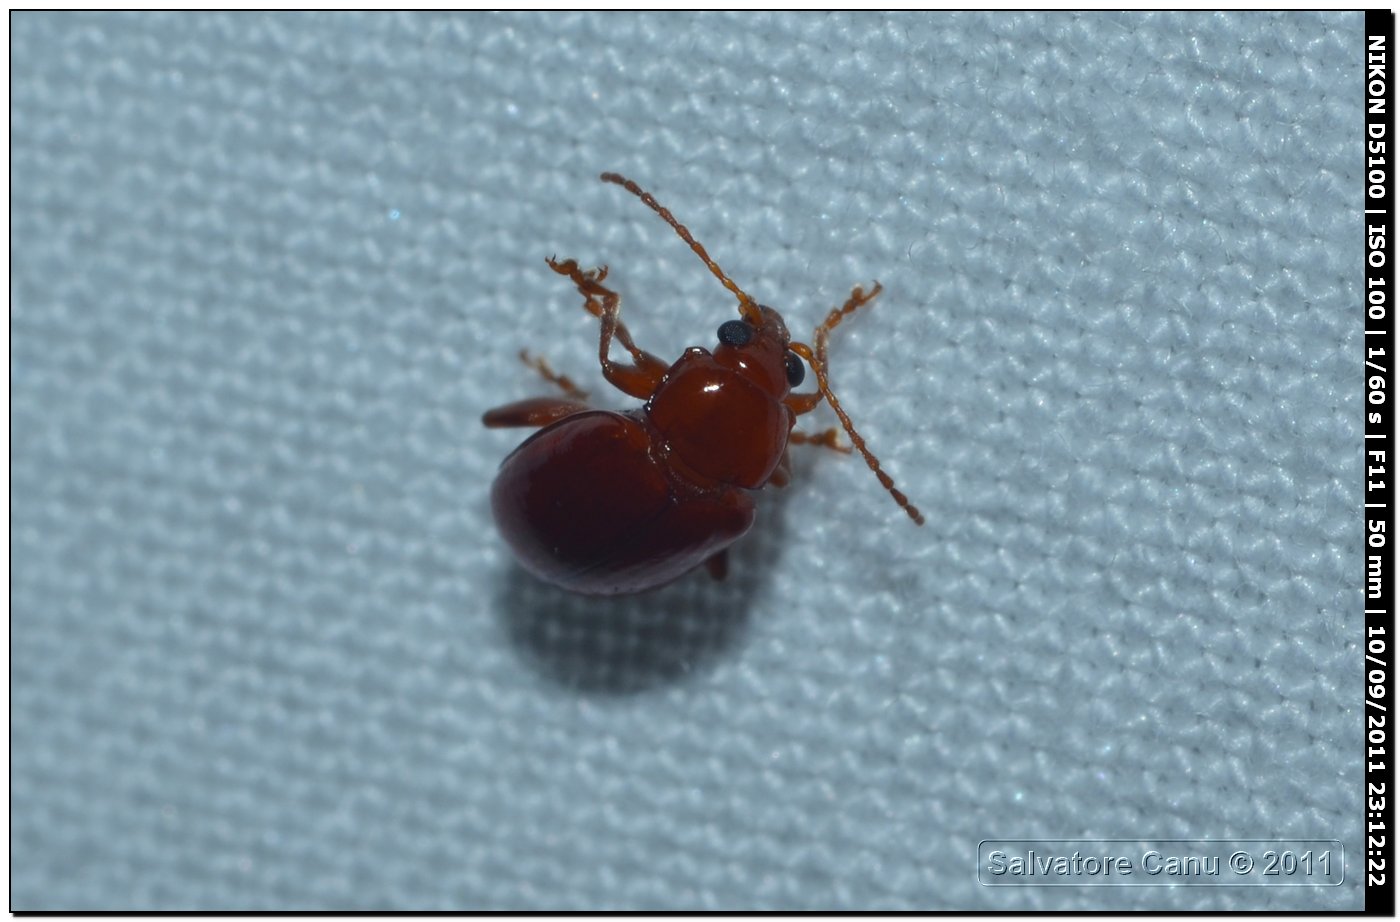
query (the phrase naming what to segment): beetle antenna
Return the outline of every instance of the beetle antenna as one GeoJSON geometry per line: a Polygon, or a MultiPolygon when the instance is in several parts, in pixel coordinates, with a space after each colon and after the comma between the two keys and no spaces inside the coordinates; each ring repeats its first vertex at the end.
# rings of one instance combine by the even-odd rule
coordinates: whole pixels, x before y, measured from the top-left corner
{"type": "Polygon", "coordinates": [[[600,175],[602,181],[619,185],[636,196],[668,223],[692,249],[709,269],[740,302],[742,315],[753,324],[761,323],[761,313],[756,302],[724,273],[720,267],[708,254],[704,247],[694,239],[688,229],[674,218],[670,211],[660,204],[652,195],[641,188],[633,181],[615,173],[607,172],[600,175]]]}
{"type": "Polygon", "coordinates": [[[809,363],[815,372],[819,390],[838,417],[851,442],[861,454],[882,485],[891,495],[897,504],[906,512],[917,526],[926,523],[923,515],[894,484],[892,478],[882,469],[878,460],[868,449],[831,389],[823,363],[818,362],[810,347],[802,343],[790,343],[788,348],[809,363]]]}

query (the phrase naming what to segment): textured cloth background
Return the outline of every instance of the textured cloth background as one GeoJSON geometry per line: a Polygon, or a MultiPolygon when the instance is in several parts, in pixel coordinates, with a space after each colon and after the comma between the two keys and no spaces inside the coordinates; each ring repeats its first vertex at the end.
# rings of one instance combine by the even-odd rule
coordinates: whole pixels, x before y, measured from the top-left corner
{"type": "Polygon", "coordinates": [[[586,16],[16,15],[13,20],[13,407],[13,908],[491,907],[1359,908],[1359,269],[1360,15],[586,16]],[[655,595],[600,603],[541,588],[516,570],[491,526],[486,492],[497,463],[525,433],[481,429],[486,407],[548,390],[515,356],[526,345],[618,407],[596,371],[596,325],[544,256],[610,264],[635,334],[659,355],[707,343],[736,305],[673,234],[635,199],[595,178],[609,168],[630,174],[671,207],[737,280],[805,333],[857,283],[882,280],[887,293],[834,337],[833,380],[855,421],[930,522],[913,528],[858,459],[802,451],[791,490],[768,497],[725,585],[697,575],[655,595]],[[1337,837],[1350,848],[1346,885],[1329,889],[983,889],[974,874],[979,839],[1030,837],[1337,837]]]}

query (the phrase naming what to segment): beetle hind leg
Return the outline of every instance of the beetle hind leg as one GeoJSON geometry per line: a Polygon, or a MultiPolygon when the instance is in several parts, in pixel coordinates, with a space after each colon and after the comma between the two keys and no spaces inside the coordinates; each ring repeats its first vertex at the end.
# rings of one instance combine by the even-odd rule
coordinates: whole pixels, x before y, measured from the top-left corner
{"type": "Polygon", "coordinates": [[[489,428],[526,427],[542,427],[577,413],[594,409],[587,401],[588,395],[566,376],[558,374],[543,357],[532,355],[523,348],[519,353],[519,359],[546,380],[564,392],[564,397],[540,397],[521,400],[488,410],[482,417],[483,424],[489,428]]]}
{"type": "Polygon", "coordinates": [[[543,427],[572,415],[595,409],[586,403],[576,400],[551,397],[540,397],[516,401],[487,411],[482,418],[483,424],[489,428],[527,427],[543,427]]]}

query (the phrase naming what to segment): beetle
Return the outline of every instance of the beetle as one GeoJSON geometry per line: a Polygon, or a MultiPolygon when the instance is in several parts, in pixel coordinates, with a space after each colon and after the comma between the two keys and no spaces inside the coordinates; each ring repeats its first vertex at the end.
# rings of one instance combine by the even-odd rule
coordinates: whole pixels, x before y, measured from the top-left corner
{"type": "Polygon", "coordinates": [[[492,409],[482,416],[486,427],[540,427],[503,460],[490,491],[495,522],[521,565],[535,576],[569,590],[596,595],[635,593],[665,585],[703,563],[717,580],[725,577],[728,548],[748,531],[755,518],[754,492],[766,486],[784,487],[790,479],[788,445],[806,443],[850,453],[833,428],[814,435],[795,430],[795,419],[827,401],[854,446],[891,496],[918,526],[924,516],[895,485],[865,444],[829,385],[828,337],[841,321],[881,293],[878,281],[868,292],[857,285],[844,305],[831,311],[814,333],[814,346],[792,341],[780,312],[758,303],[729,278],[683,225],[635,182],[615,173],[603,173],[600,180],[624,187],[664,219],[739,302],[739,317],[720,324],[714,351],[691,346],[671,365],[638,347],[620,317],[620,295],[603,285],[609,269],[582,270],[575,260],[546,260],[552,270],[570,279],[584,299],[584,308],[600,320],[599,359],[605,380],[629,396],[645,401],[641,409],[622,412],[592,408],[584,391],[525,350],[519,356],[563,392],[563,396],[526,399],[492,409]],[[793,392],[805,380],[804,361],[815,373],[816,391],[793,392]],[[630,363],[610,359],[614,340],[630,355],[630,363]]]}

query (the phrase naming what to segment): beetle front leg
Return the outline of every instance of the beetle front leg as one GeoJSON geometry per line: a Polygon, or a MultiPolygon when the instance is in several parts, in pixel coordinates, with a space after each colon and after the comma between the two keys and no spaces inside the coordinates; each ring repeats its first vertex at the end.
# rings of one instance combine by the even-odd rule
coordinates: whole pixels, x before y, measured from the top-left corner
{"type": "MultiPolygon", "coordinates": [[[[883,290],[878,280],[868,293],[860,286],[854,287],[850,298],[839,308],[833,309],[814,332],[816,363],[820,368],[823,375],[830,377],[828,344],[831,331],[840,324],[842,320],[862,306],[875,299],[883,290]]],[[[822,400],[821,391],[802,394],[790,394],[784,401],[795,415],[801,415],[814,409],[822,400]]]]}
{"type": "Polygon", "coordinates": [[[599,357],[605,379],[628,395],[643,400],[650,398],[660,385],[669,366],[659,358],[637,347],[625,325],[620,321],[620,295],[600,284],[608,272],[606,267],[586,272],[580,269],[575,260],[556,261],[551,258],[546,261],[554,271],[570,278],[585,297],[585,308],[601,321],[599,357]],[[613,362],[608,356],[614,336],[633,359],[632,365],[613,362]]]}

